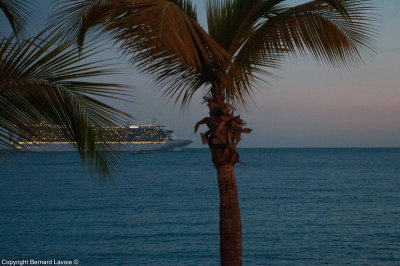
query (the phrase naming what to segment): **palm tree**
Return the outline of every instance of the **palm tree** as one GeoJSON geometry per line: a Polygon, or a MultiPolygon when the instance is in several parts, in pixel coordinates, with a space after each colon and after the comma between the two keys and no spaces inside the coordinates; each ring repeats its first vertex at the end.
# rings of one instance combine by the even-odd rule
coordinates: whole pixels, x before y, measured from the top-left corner
{"type": "MultiPolygon", "coordinates": [[[[124,122],[128,116],[124,113],[92,97],[116,97],[125,93],[124,86],[119,84],[96,82],[90,81],[90,78],[117,73],[117,70],[104,60],[89,61],[91,57],[102,51],[93,44],[84,47],[79,54],[75,49],[71,49],[71,42],[60,43],[59,36],[42,32],[38,36],[24,40],[18,40],[14,37],[0,39],[0,157],[9,154],[15,147],[10,140],[24,131],[24,136],[33,139],[40,139],[41,135],[31,124],[43,123],[51,126],[56,125],[61,127],[67,139],[74,142],[83,162],[93,173],[108,177],[115,169],[117,162],[117,157],[114,151],[119,147],[109,145],[104,137],[101,128],[124,122]]],[[[0,0],[0,9],[4,11],[15,35],[19,35],[25,24],[26,12],[29,3],[20,0],[4,1],[0,0]]]]}
{"type": "Polygon", "coordinates": [[[85,35],[89,30],[95,30],[100,34],[109,33],[121,51],[143,72],[154,75],[156,84],[165,90],[165,94],[176,101],[181,101],[183,106],[188,104],[194,93],[201,90],[210,115],[196,124],[195,132],[202,123],[208,125],[208,131],[201,134],[202,142],[208,145],[213,163],[217,171],[220,199],[220,255],[222,265],[242,265],[242,234],[240,213],[235,174],[235,164],[239,162],[239,156],[236,148],[242,133],[249,133],[250,129],[244,128],[245,123],[235,112],[234,105],[243,105],[252,97],[254,84],[272,75],[271,69],[279,67],[285,55],[310,55],[315,59],[336,66],[361,64],[363,56],[371,52],[373,47],[373,29],[371,25],[370,8],[364,0],[313,0],[297,6],[283,6],[285,0],[207,0],[207,14],[208,34],[198,23],[195,8],[189,0],[110,0],[94,1],[82,0],[76,1],[62,0],[53,18],[53,25],[65,33],[65,38],[75,38],[79,47],[84,43],[85,35]]]}

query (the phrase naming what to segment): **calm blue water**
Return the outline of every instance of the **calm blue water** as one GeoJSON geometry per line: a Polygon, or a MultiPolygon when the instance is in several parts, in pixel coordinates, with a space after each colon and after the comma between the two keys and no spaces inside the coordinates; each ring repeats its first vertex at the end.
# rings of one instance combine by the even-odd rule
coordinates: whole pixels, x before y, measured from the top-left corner
{"type": "MultiPolygon", "coordinates": [[[[134,156],[128,153],[122,154],[122,164],[114,178],[108,182],[101,182],[89,176],[82,168],[78,157],[73,153],[52,153],[18,154],[0,167],[0,259],[79,259],[81,265],[215,265],[219,263],[218,210],[218,195],[217,182],[207,149],[189,149],[181,152],[160,153],[134,156]]],[[[241,204],[243,229],[243,259],[245,265],[317,265],[321,264],[344,265],[400,265],[400,149],[241,149],[241,158],[247,165],[237,165],[238,184],[241,204]]]]}

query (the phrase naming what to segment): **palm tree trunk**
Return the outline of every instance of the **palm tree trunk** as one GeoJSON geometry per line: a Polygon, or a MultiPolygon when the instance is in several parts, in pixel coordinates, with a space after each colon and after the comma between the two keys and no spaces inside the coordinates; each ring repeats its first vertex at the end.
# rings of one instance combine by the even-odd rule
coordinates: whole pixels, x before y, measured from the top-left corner
{"type": "Polygon", "coordinates": [[[220,205],[219,209],[220,219],[220,253],[221,265],[242,265],[242,231],[239,204],[238,194],[234,169],[234,165],[230,164],[217,168],[218,181],[220,198],[220,205]]]}
{"type": "Polygon", "coordinates": [[[224,100],[224,95],[215,95],[211,98],[204,98],[208,102],[209,112],[210,116],[205,118],[197,123],[195,127],[196,132],[200,124],[207,124],[209,130],[201,135],[204,144],[208,144],[211,152],[213,163],[217,171],[220,199],[220,253],[221,265],[242,265],[242,232],[238,193],[234,168],[236,163],[239,162],[239,156],[236,150],[236,146],[240,140],[241,133],[250,133],[249,129],[243,127],[245,123],[239,116],[233,116],[234,108],[224,100]]]}

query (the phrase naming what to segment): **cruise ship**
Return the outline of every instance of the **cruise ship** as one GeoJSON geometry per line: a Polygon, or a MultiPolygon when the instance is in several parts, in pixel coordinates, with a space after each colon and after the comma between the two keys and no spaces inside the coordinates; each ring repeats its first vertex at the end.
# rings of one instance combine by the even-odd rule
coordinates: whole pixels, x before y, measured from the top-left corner
{"type": "MultiPolygon", "coordinates": [[[[179,151],[193,142],[189,139],[181,139],[176,137],[173,131],[166,126],[154,125],[128,125],[120,127],[113,127],[103,128],[108,144],[116,144],[118,151],[124,151],[138,153],[144,153],[162,151],[179,151]]],[[[56,152],[61,151],[75,151],[73,143],[65,138],[61,127],[56,125],[49,125],[39,124],[30,126],[39,136],[33,139],[27,132],[20,131],[18,139],[11,141],[15,148],[24,151],[52,151],[56,152]]]]}

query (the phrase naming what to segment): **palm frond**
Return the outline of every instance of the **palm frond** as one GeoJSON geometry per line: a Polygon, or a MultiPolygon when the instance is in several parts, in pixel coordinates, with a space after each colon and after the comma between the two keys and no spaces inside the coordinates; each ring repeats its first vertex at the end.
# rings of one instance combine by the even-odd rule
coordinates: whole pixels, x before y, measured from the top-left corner
{"type": "Polygon", "coordinates": [[[4,13],[15,35],[18,36],[22,33],[25,27],[30,16],[31,3],[29,1],[19,0],[0,0],[0,10],[4,13]]]}
{"type": "MultiPolygon", "coordinates": [[[[108,127],[124,122],[128,115],[95,99],[91,96],[110,97],[125,96],[126,92],[125,86],[118,84],[88,81],[88,78],[116,73],[116,69],[110,68],[105,61],[87,61],[100,50],[95,46],[90,45],[82,50],[82,57],[74,50],[70,48],[70,43],[58,44],[59,37],[39,35],[38,37],[18,43],[11,39],[5,39],[0,42],[0,147],[10,149],[14,148],[6,137],[8,132],[14,136],[19,135],[21,130],[26,132],[33,138],[40,139],[40,135],[29,125],[41,123],[61,126],[66,138],[75,144],[84,164],[95,173],[108,176],[115,170],[117,160],[116,154],[112,152],[119,148],[110,146],[101,134],[101,128],[108,127]]],[[[1,154],[7,153],[7,149],[1,149],[1,154]]]]}
{"type": "Polygon", "coordinates": [[[282,2],[283,0],[268,1],[260,0],[226,0],[218,1],[208,0],[206,7],[208,27],[208,31],[211,37],[222,47],[233,54],[232,49],[233,44],[247,35],[249,30],[260,18],[265,12],[267,6],[273,6],[277,2],[282,2]]]}
{"type": "Polygon", "coordinates": [[[274,77],[270,70],[279,67],[285,55],[305,54],[309,53],[316,59],[335,66],[355,64],[360,63],[363,57],[373,51],[374,30],[371,24],[372,20],[370,12],[372,8],[368,5],[368,1],[358,0],[317,0],[293,7],[283,6],[285,0],[231,0],[215,1],[209,0],[207,7],[207,16],[209,32],[219,45],[228,51],[235,66],[227,68],[227,74],[232,75],[230,79],[234,82],[233,91],[225,87],[225,92],[229,100],[244,103],[252,94],[254,83],[265,82],[265,77],[274,77]]]}
{"type": "Polygon", "coordinates": [[[182,86],[176,86],[182,82],[173,82],[171,76],[178,80],[186,80],[192,90],[198,90],[200,87],[214,83],[232,83],[226,79],[226,75],[219,75],[214,73],[224,71],[231,63],[231,58],[227,52],[215,42],[193,18],[190,14],[172,1],[160,0],[133,0],[126,6],[120,5],[121,10],[117,19],[110,21],[105,30],[111,33],[125,55],[129,57],[131,62],[144,72],[156,76],[157,84],[167,88],[167,94],[171,96],[186,95],[182,98],[184,103],[189,102],[191,93],[181,93],[182,86]]]}
{"type": "MultiPolygon", "coordinates": [[[[129,13],[132,8],[133,10],[139,1],[131,0],[94,0],[58,0],[56,6],[57,10],[52,16],[50,27],[53,28],[62,33],[64,40],[76,39],[79,46],[83,45],[87,32],[92,31],[100,30],[111,21],[117,19],[124,14],[129,13]]],[[[165,0],[164,3],[169,2],[177,6],[188,16],[197,22],[197,15],[195,7],[190,0],[165,0]]],[[[160,5],[159,1],[152,0],[153,4],[160,5]]]]}
{"type": "Polygon", "coordinates": [[[85,37],[88,31],[93,30],[93,31],[101,29],[106,23],[109,18],[114,14],[113,10],[114,6],[108,3],[113,1],[111,0],[74,0],[62,1],[58,0],[55,5],[56,11],[51,18],[49,27],[54,29],[62,34],[62,40],[75,40],[79,48],[80,46],[81,48],[85,40],[85,37]]]}
{"type": "Polygon", "coordinates": [[[190,1],[192,0],[167,0],[169,1],[176,4],[178,6],[185,12],[185,14],[192,18],[193,20],[197,21],[197,15],[196,6],[190,1]]]}
{"type": "MultiPolygon", "coordinates": [[[[139,0],[77,1],[61,1],[53,21],[53,25],[58,25],[66,35],[77,34],[84,37],[86,32],[92,29],[98,29],[98,24],[102,29],[101,33],[107,33],[111,35],[124,54],[142,71],[157,76],[157,84],[163,88],[168,87],[166,94],[171,96],[182,95],[180,82],[173,82],[171,77],[180,78],[184,77],[189,84],[194,91],[206,84],[210,84],[223,77],[214,74],[213,68],[217,68],[225,72],[226,66],[230,64],[231,58],[226,51],[219,46],[201,27],[196,20],[197,16],[194,5],[188,0],[139,0]]],[[[186,94],[184,102],[188,102],[191,94],[186,94]]]]}
{"type": "Polygon", "coordinates": [[[363,56],[373,51],[374,30],[370,23],[372,19],[369,13],[372,8],[367,5],[368,1],[337,0],[335,1],[315,0],[295,7],[283,9],[256,25],[252,33],[238,52],[236,56],[236,62],[245,65],[263,60],[262,54],[294,54],[299,53],[303,55],[309,53],[316,59],[335,66],[344,65],[359,64],[362,60],[363,56]]]}
{"type": "Polygon", "coordinates": [[[189,16],[177,5],[171,1],[161,0],[136,0],[130,2],[128,6],[121,5],[118,19],[109,23],[106,30],[110,32],[117,42],[121,43],[121,49],[126,53],[131,55],[132,61],[149,63],[153,61],[175,58],[179,60],[184,65],[198,69],[210,64],[215,58],[210,58],[210,54],[217,57],[218,60],[223,60],[225,55],[221,49],[209,35],[202,29],[198,23],[189,16]]]}
{"type": "Polygon", "coordinates": [[[260,22],[264,17],[267,12],[272,13],[277,12],[278,8],[277,4],[283,2],[283,0],[271,0],[267,1],[261,0],[233,0],[215,1],[209,0],[207,4],[207,16],[209,33],[216,41],[221,46],[228,51],[232,61],[232,65],[226,68],[226,74],[231,82],[231,85],[225,87],[224,93],[229,101],[238,104],[244,105],[247,100],[252,97],[252,86],[262,81],[262,77],[275,77],[275,75],[266,69],[277,68],[283,56],[278,53],[266,53],[260,49],[257,52],[258,58],[252,57],[247,58],[246,62],[236,60],[236,56],[239,50],[245,45],[247,40],[251,37],[260,22]]]}

